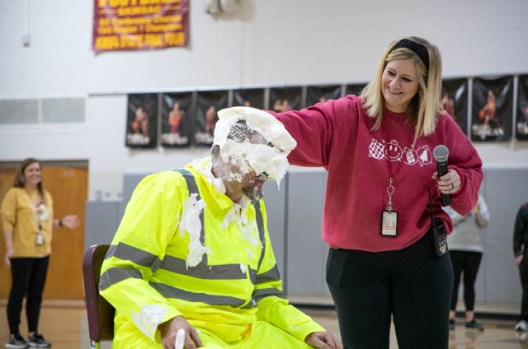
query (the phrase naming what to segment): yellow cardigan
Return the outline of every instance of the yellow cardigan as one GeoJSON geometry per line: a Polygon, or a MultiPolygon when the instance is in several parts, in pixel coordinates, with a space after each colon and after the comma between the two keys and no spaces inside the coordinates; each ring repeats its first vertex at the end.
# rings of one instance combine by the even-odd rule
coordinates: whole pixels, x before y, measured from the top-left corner
{"type": "Polygon", "coordinates": [[[41,228],[44,235],[44,245],[38,245],[35,243],[39,225],[36,212],[36,208],[25,188],[18,188],[14,187],[9,189],[5,196],[1,206],[0,213],[4,231],[11,229],[13,232],[13,247],[14,249],[13,258],[20,257],[44,257],[51,254],[51,246],[53,222],[53,201],[49,192],[45,190],[44,193],[46,205],[49,213],[48,217],[46,221],[41,222],[41,228]]]}

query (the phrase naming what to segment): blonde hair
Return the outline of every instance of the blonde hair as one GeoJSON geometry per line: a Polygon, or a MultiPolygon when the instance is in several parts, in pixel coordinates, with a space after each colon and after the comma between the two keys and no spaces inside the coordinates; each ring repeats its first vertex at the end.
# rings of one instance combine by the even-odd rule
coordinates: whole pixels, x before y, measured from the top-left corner
{"type": "Polygon", "coordinates": [[[384,98],[382,92],[382,76],[388,62],[396,60],[404,60],[411,59],[414,61],[417,73],[417,79],[419,86],[418,92],[410,102],[406,112],[407,119],[415,128],[414,143],[418,137],[431,134],[435,131],[436,125],[437,117],[442,110],[440,98],[442,84],[441,77],[441,56],[437,47],[426,40],[422,38],[412,36],[393,41],[389,44],[382,55],[375,78],[364,88],[360,95],[363,100],[363,108],[367,111],[368,115],[376,120],[372,130],[378,130],[381,126],[385,104],[384,98]],[[426,48],[428,55],[428,67],[417,54],[412,49],[405,47],[393,48],[403,40],[409,40],[426,48]]]}

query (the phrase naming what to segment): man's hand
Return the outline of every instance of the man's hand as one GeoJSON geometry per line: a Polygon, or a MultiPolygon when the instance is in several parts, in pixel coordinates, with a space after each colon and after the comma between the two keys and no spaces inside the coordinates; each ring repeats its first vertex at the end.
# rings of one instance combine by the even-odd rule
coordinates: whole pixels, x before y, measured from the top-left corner
{"type": "Polygon", "coordinates": [[[188,323],[183,316],[178,316],[158,326],[161,333],[162,339],[162,345],[164,349],[175,349],[175,345],[177,333],[181,329],[185,332],[185,336],[184,347],[187,349],[195,349],[203,346],[201,341],[195,328],[188,323]]]}
{"type": "Polygon", "coordinates": [[[341,343],[335,339],[333,335],[329,332],[313,332],[306,337],[305,342],[315,348],[320,349],[342,349],[343,347],[341,343]]]}

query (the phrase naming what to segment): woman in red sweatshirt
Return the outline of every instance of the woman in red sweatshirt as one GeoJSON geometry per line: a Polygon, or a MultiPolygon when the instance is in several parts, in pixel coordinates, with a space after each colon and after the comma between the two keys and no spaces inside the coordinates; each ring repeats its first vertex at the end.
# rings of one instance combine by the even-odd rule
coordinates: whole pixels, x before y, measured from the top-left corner
{"type": "Polygon", "coordinates": [[[344,348],[373,349],[389,349],[390,325],[393,318],[400,349],[430,348],[448,348],[450,298],[453,281],[453,273],[448,254],[436,255],[431,237],[432,215],[440,221],[449,233],[452,229],[452,221],[442,209],[441,194],[450,196],[452,209],[466,216],[476,204],[483,176],[481,160],[474,147],[450,116],[441,108],[441,56],[436,46],[421,38],[408,37],[390,43],[383,54],[374,80],[365,87],[360,96],[351,95],[317,104],[302,110],[279,113],[270,112],[282,122],[299,144],[289,157],[290,164],[301,166],[324,167],[328,174],[323,220],[323,239],[330,245],[326,277],[337,311],[344,348]],[[437,145],[445,145],[449,153],[447,173],[439,177],[433,151],[437,145]]]}

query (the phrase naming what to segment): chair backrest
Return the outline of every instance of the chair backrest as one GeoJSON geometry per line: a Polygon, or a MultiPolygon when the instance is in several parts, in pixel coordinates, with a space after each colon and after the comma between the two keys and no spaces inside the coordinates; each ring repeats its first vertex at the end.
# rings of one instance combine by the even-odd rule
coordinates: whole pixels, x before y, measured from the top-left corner
{"type": "Polygon", "coordinates": [[[110,303],[99,294],[99,284],[101,267],[109,246],[108,244],[99,244],[90,246],[85,252],[83,259],[83,272],[85,295],[87,313],[89,330],[89,336],[93,347],[99,347],[99,342],[106,340],[112,340],[114,331],[114,320],[115,310],[110,303]]]}

